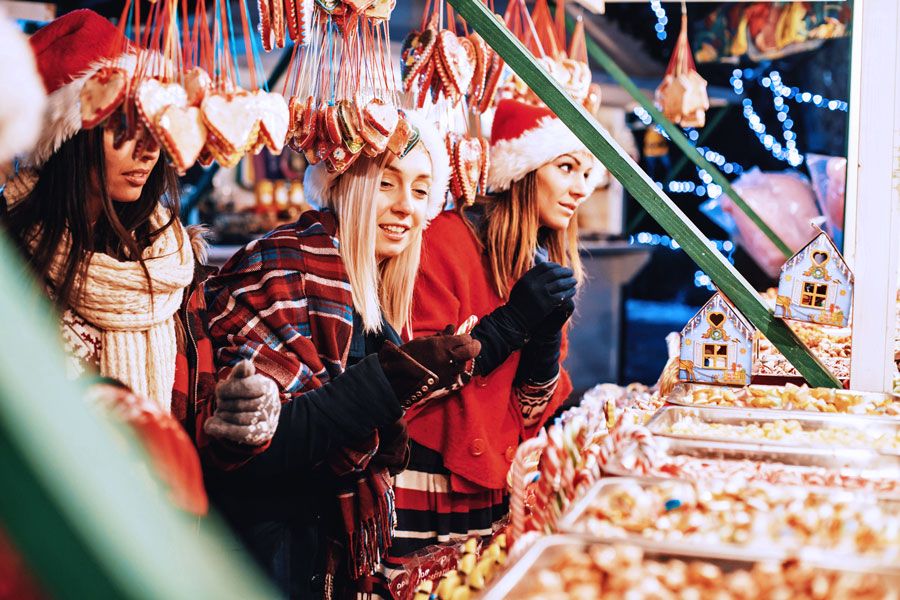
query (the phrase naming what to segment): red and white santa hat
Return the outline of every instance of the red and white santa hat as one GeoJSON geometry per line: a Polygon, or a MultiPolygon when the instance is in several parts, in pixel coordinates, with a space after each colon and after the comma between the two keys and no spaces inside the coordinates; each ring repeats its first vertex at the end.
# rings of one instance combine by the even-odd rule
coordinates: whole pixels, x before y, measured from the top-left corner
{"type": "Polygon", "coordinates": [[[82,128],[81,102],[80,97],[82,88],[86,80],[104,66],[113,64],[132,72],[137,59],[129,42],[107,19],[88,9],[80,9],[59,17],[32,35],[29,40],[48,96],[44,127],[39,140],[32,153],[24,160],[25,166],[36,168],[42,165],[68,140],[75,136],[82,128]]]}
{"type": "MultiPolygon", "coordinates": [[[[491,192],[501,192],[509,189],[512,183],[521,180],[525,175],[564,154],[576,151],[587,151],[586,147],[548,107],[529,104],[506,98],[498,103],[495,111],[491,132],[490,164],[488,180],[488,187],[491,192]]],[[[596,158],[588,185],[589,194],[602,181],[605,171],[603,166],[596,158]]]]}
{"type": "MultiPolygon", "coordinates": [[[[404,116],[408,123],[414,127],[418,134],[418,143],[422,144],[430,156],[432,167],[432,184],[428,202],[427,217],[429,221],[441,213],[445,204],[451,171],[449,158],[445,142],[437,123],[420,111],[404,110],[404,116]]],[[[329,172],[324,163],[320,162],[307,168],[304,175],[304,190],[306,198],[320,205],[329,200],[329,193],[339,174],[329,172]]]]}

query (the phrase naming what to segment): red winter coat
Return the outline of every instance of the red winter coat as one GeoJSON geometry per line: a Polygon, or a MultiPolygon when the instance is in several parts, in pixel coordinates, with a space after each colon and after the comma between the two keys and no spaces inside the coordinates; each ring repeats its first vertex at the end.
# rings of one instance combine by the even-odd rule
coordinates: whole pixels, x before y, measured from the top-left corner
{"type": "MultiPolygon", "coordinates": [[[[444,464],[451,472],[451,484],[454,491],[473,492],[478,490],[471,484],[490,489],[504,489],[506,477],[517,447],[522,440],[532,437],[572,391],[569,375],[561,368],[558,386],[539,423],[532,427],[525,428],[513,385],[520,354],[515,351],[503,364],[486,377],[476,377],[463,389],[447,398],[425,405],[421,410],[407,414],[410,437],[420,444],[442,454],[444,464]]],[[[415,337],[437,333],[450,324],[457,326],[472,315],[482,318],[504,303],[491,283],[489,266],[477,239],[463,218],[455,212],[445,212],[432,221],[425,233],[421,262],[414,293],[413,328],[415,337]]],[[[566,357],[567,341],[564,335],[561,351],[561,362],[566,357]]]]}

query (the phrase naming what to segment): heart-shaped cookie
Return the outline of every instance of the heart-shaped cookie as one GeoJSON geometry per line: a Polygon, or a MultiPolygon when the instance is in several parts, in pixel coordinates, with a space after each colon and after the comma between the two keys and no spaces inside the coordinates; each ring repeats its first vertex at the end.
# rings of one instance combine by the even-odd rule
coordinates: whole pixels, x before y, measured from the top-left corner
{"type": "Polygon", "coordinates": [[[294,136],[299,135],[302,125],[302,120],[305,109],[305,101],[298,96],[292,96],[288,102],[289,112],[289,135],[294,136]]]}
{"type": "Polygon", "coordinates": [[[338,111],[340,127],[341,139],[345,147],[353,154],[357,154],[361,151],[365,144],[360,132],[361,121],[357,107],[354,102],[345,99],[338,103],[338,111]]]}
{"type": "Polygon", "coordinates": [[[377,98],[370,101],[363,110],[363,120],[384,136],[390,137],[396,127],[399,120],[397,109],[392,105],[386,103],[382,100],[377,98]]]}
{"type": "Polygon", "coordinates": [[[432,60],[427,63],[425,70],[419,76],[414,84],[411,88],[415,102],[415,106],[420,109],[424,107],[425,100],[430,92],[433,80],[436,78],[436,60],[432,60]]]}
{"type": "Polygon", "coordinates": [[[201,112],[204,124],[215,137],[223,154],[243,153],[256,143],[259,130],[259,119],[255,113],[254,106],[256,101],[252,95],[245,93],[230,94],[216,93],[211,93],[202,101],[201,112]]]}
{"type": "Polygon", "coordinates": [[[199,108],[195,107],[184,108],[175,106],[168,106],[158,115],[154,130],[157,138],[165,149],[179,174],[184,174],[195,162],[206,143],[207,135],[207,129],[203,123],[199,108]]]}
{"type": "Polygon", "coordinates": [[[176,83],[163,83],[156,79],[144,79],[138,86],[135,93],[135,106],[142,120],[147,127],[152,129],[160,112],[168,106],[187,107],[187,93],[181,85],[176,83]]]}
{"type": "Polygon", "coordinates": [[[279,155],[286,141],[290,115],[288,107],[283,97],[279,94],[258,90],[255,94],[257,115],[260,121],[260,137],[271,152],[279,155]]]}
{"type": "Polygon", "coordinates": [[[436,19],[432,18],[428,26],[422,32],[411,32],[404,41],[401,53],[401,78],[405,91],[409,92],[419,76],[426,70],[433,57],[437,40],[436,19]]]}
{"type": "Polygon", "coordinates": [[[487,185],[490,167],[490,146],[488,140],[480,136],[478,140],[482,146],[479,185],[480,192],[484,194],[487,193],[487,185]]]}
{"type": "Polygon", "coordinates": [[[272,26],[272,15],[271,0],[258,0],[259,22],[259,30],[262,42],[263,48],[266,52],[272,51],[275,41],[272,26]]]}
{"type": "Polygon", "coordinates": [[[486,83],[487,72],[490,66],[490,49],[481,37],[477,34],[473,32],[466,37],[470,43],[475,55],[475,68],[472,81],[469,91],[469,105],[475,107],[479,105],[486,83]]]}
{"type": "Polygon", "coordinates": [[[454,166],[460,186],[462,198],[466,205],[472,205],[475,201],[481,176],[482,152],[482,145],[478,139],[462,138],[456,145],[454,156],[454,166]]]}
{"type": "Polygon", "coordinates": [[[491,50],[491,62],[486,77],[486,82],[484,91],[478,107],[478,112],[483,113],[487,111],[493,103],[494,97],[501,80],[504,63],[497,53],[491,50]]]}
{"type": "Polygon", "coordinates": [[[272,23],[271,24],[274,37],[275,47],[280,48],[284,48],[285,44],[285,13],[283,0],[270,0],[270,7],[272,23]]]}
{"type": "Polygon", "coordinates": [[[412,135],[412,128],[406,119],[401,117],[398,121],[393,133],[388,142],[387,149],[397,156],[403,156],[406,150],[412,135]]]}
{"type": "Polygon", "coordinates": [[[314,147],[315,141],[317,137],[320,117],[324,111],[324,105],[319,109],[317,109],[315,100],[311,95],[306,100],[301,127],[297,142],[299,146],[305,149],[314,147]]]}
{"type": "Polygon", "coordinates": [[[363,119],[359,132],[366,144],[364,150],[368,156],[373,157],[377,156],[386,150],[389,138],[376,129],[367,121],[363,119]]]}
{"type": "Polygon", "coordinates": [[[328,105],[323,114],[325,122],[320,124],[320,129],[324,129],[324,131],[330,141],[336,144],[341,142],[339,110],[337,105],[328,105]]]}
{"type": "MultiPolygon", "coordinates": [[[[446,87],[452,87],[454,97],[460,97],[467,92],[474,75],[474,65],[471,61],[469,53],[454,32],[445,29],[440,31],[438,35],[437,52],[446,79],[444,83],[446,87]]],[[[471,53],[474,57],[474,48],[471,53]]]]}
{"type": "Polygon", "coordinates": [[[126,97],[128,85],[128,74],[122,69],[111,67],[102,67],[89,78],[85,82],[80,95],[82,126],[85,129],[93,128],[102,122],[114,112],[122,103],[126,97]]]}
{"type": "Polygon", "coordinates": [[[191,106],[199,107],[203,99],[212,86],[211,79],[205,70],[199,67],[194,67],[187,72],[184,77],[184,87],[186,91],[188,99],[188,105],[191,106]]]}

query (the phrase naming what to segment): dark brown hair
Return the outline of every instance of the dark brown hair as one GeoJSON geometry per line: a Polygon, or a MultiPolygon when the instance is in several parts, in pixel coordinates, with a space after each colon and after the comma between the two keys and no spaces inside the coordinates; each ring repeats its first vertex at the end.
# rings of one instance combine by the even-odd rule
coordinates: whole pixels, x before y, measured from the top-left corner
{"type": "Polygon", "coordinates": [[[65,233],[70,232],[72,245],[65,261],[62,278],[52,291],[60,308],[70,306],[81,290],[75,289],[76,278],[87,268],[89,256],[94,252],[102,252],[123,260],[136,260],[141,263],[151,292],[152,283],[141,252],[152,243],[153,238],[177,219],[179,206],[177,177],[162,154],[148,177],[138,200],[132,203],[114,202],[108,195],[102,127],[80,132],[61,146],[41,168],[39,179],[30,194],[10,209],[4,220],[4,225],[34,273],[42,281],[49,284],[48,275],[55,254],[65,233]],[[149,220],[160,201],[170,208],[172,217],[161,229],[151,230],[149,220]],[[93,189],[99,190],[102,212],[93,224],[88,213],[88,202],[93,189]],[[37,243],[30,247],[30,241],[36,237],[37,243]]]}

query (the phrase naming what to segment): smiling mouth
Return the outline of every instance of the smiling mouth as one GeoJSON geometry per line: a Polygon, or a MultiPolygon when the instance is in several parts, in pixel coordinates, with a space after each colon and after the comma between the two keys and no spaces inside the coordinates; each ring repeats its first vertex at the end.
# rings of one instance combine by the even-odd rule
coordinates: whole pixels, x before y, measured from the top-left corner
{"type": "Polygon", "coordinates": [[[123,177],[131,183],[135,185],[143,185],[149,177],[150,171],[148,170],[136,170],[123,173],[123,177]]]}
{"type": "Polygon", "coordinates": [[[577,209],[577,205],[574,204],[560,203],[560,206],[574,213],[577,209]]]}
{"type": "Polygon", "coordinates": [[[409,227],[401,225],[396,225],[382,224],[378,226],[387,234],[391,237],[399,237],[404,235],[409,229],[409,227]]]}

